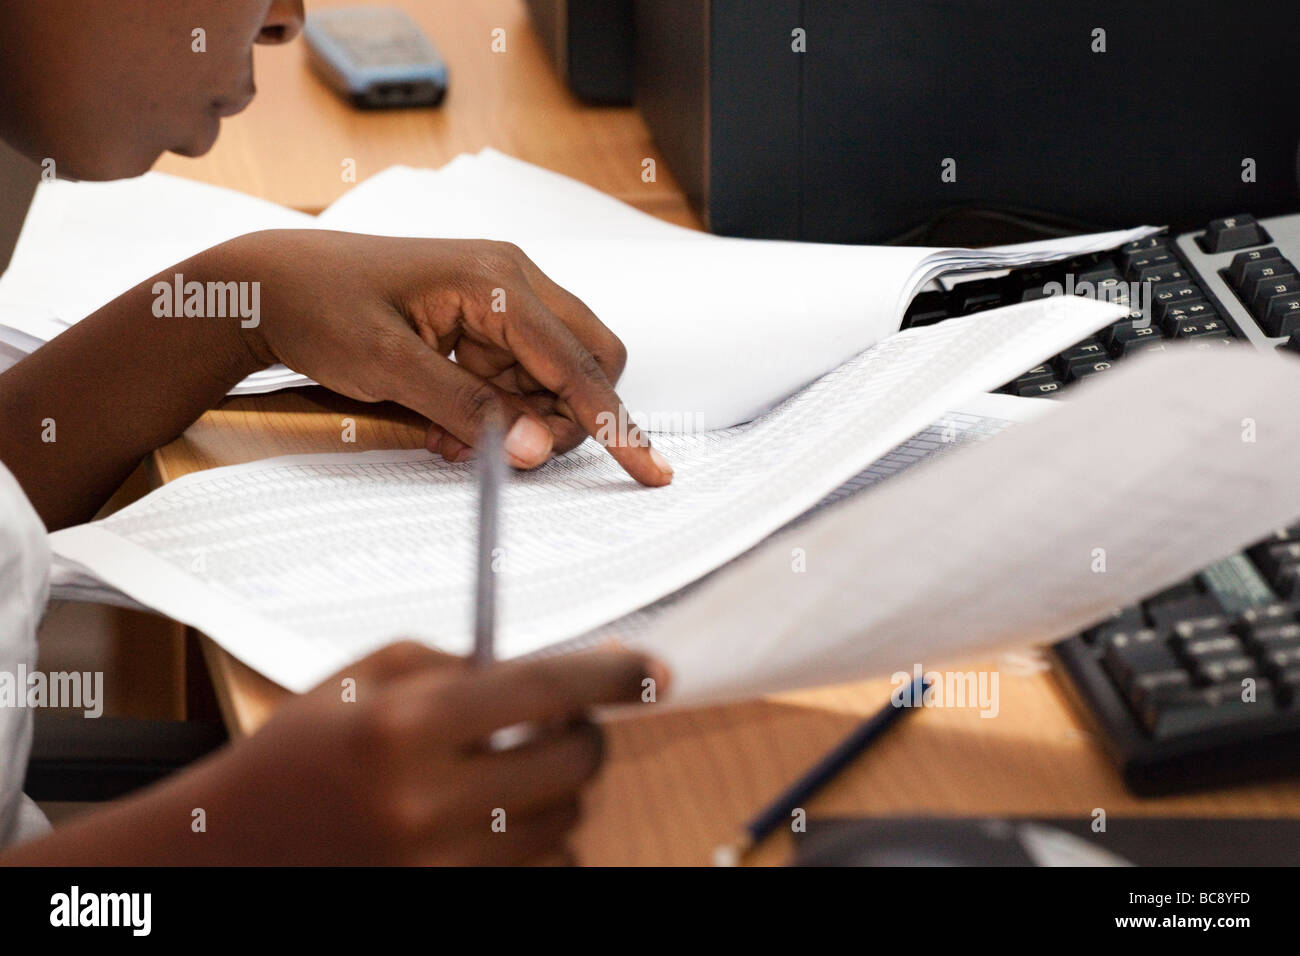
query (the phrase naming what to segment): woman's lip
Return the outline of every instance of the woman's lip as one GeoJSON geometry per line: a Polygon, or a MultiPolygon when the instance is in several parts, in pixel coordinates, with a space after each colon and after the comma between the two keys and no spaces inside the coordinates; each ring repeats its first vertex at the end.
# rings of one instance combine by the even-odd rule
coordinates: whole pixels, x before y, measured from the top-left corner
{"type": "Polygon", "coordinates": [[[233,99],[221,99],[214,101],[213,107],[219,117],[227,117],[235,115],[242,111],[251,103],[255,96],[255,91],[251,91],[243,96],[233,99]]]}

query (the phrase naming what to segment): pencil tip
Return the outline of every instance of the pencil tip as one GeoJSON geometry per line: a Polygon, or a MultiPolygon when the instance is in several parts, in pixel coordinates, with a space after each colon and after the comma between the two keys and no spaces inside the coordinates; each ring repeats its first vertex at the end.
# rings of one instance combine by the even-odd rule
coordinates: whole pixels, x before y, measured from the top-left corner
{"type": "Polygon", "coordinates": [[[751,840],[746,838],[735,843],[723,844],[716,847],[713,854],[713,866],[718,867],[736,867],[740,865],[745,855],[753,845],[751,840]]]}

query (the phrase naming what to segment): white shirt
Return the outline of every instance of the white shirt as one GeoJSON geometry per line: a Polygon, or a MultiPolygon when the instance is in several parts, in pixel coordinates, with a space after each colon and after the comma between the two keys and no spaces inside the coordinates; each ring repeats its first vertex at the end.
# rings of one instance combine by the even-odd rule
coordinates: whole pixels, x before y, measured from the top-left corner
{"type": "MultiPolygon", "coordinates": [[[[11,473],[0,462],[0,671],[17,677],[21,666],[29,673],[35,669],[37,656],[36,631],[48,599],[51,558],[44,526],[11,473]]],[[[0,849],[40,834],[49,828],[41,812],[20,792],[32,744],[32,708],[0,706],[0,849]]]]}

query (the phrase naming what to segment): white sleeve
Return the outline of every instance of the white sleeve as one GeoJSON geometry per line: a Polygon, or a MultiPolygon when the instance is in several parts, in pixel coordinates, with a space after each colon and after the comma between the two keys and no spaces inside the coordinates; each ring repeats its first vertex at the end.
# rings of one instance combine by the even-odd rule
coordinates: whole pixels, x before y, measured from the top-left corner
{"type": "Polygon", "coordinates": [[[19,676],[36,668],[36,630],[47,603],[50,555],[44,527],[12,474],[0,463],[0,691],[8,690],[10,694],[0,697],[0,847],[34,836],[44,821],[20,792],[32,743],[32,710],[15,700],[14,695],[25,695],[25,687],[15,686],[19,676]]]}

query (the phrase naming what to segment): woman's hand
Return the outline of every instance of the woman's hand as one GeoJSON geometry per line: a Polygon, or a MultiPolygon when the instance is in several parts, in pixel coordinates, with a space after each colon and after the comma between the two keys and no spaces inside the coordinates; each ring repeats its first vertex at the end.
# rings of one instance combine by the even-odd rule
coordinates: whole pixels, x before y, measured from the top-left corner
{"type": "Polygon", "coordinates": [[[626,361],[622,344],[576,297],[555,284],[515,247],[495,242],[399,239],[310,230],[252,233],[203,252],[130,289],[0,376],[0,459],[14,473],[50,530],[89,519],[145,455],[174,438],[244,377],[278,360],[341,393],[365,401],[393,400],[430,419],[426,445],[452,460],[463,460],[489,420],[506,428],[508,457],[518,468],[532,468],[594,435],[629,474],[645,485],[668,485],[672,470],[630,421],[613,387],[626,361]],[[208,293],[251,282],[236,314],[222,302],[210,316],[169,301],[178,276],[208,293]],[[257,307],[247,319],[241,313],[256,293],[257,307]],[[51,421],[57,423],[59,441],[46,440],[51,421]]]}
{"type": "Polygon", "coordinates": [[[663,693],[663,669],[637,653],[608,650],[479,668],[410,642],[383,649],[281,709],[259,733],[233,752],[247,807],[238,813],[256,814],[258,807],[274,806],[275,828],[285,841],[283,858],[320,855],[322,862],[505,864],[536,862],[566,853],[565,841],[579,817],[579,791],[598,769],[602,756],[602,734],[585,716],[593,706],[640,701],[645,678],[654,679],[656,695],[663,693]],[[510,750],[494,750],[488,740],[498,730],[526,723],[534,730],[527,742],[510,750]]]}
{"type": "Polygon", "coordinates": [[[667,689],[663,666],[627,650],[603,650],[479,668],[411,642],[380,650],[280,708],[259,732],[151,789],[83,817],[0,858],[0,863],[70,865],[524,864],[568,859],[567,840],[579,818],[579,795],[602,761],[602,737],[586,715],[595,706],[642,701],[646,678],[653,680],[656,697],[667,689]],[[492,746],[494,732],[523,724],[531,731],[525,742],[506,750],[492,746]],[[201,809],[204,826],[194,826],[201,809]]]}
{"type": "Polygon", "coordinates": [[[600,438],[620,465],[642,484],[656,486],[671,482],[672,469],[630,421],[613,387],[627,360],[621,341],[575,296],[552,281],[515,245],[485,241],[400,239],[311,230],[255,232],[202,254],[210,279],[260,282],[261,322],[245,332],[250,349],[264,363],[278,361],[343,394],[365,401],[393,400],[429,418],[428,447],[453,461],[465,460],[486,423],[497,415],[507,432],[506,452],[515,467],[533,468],[579,444],[588,435],[600,438]]]}

